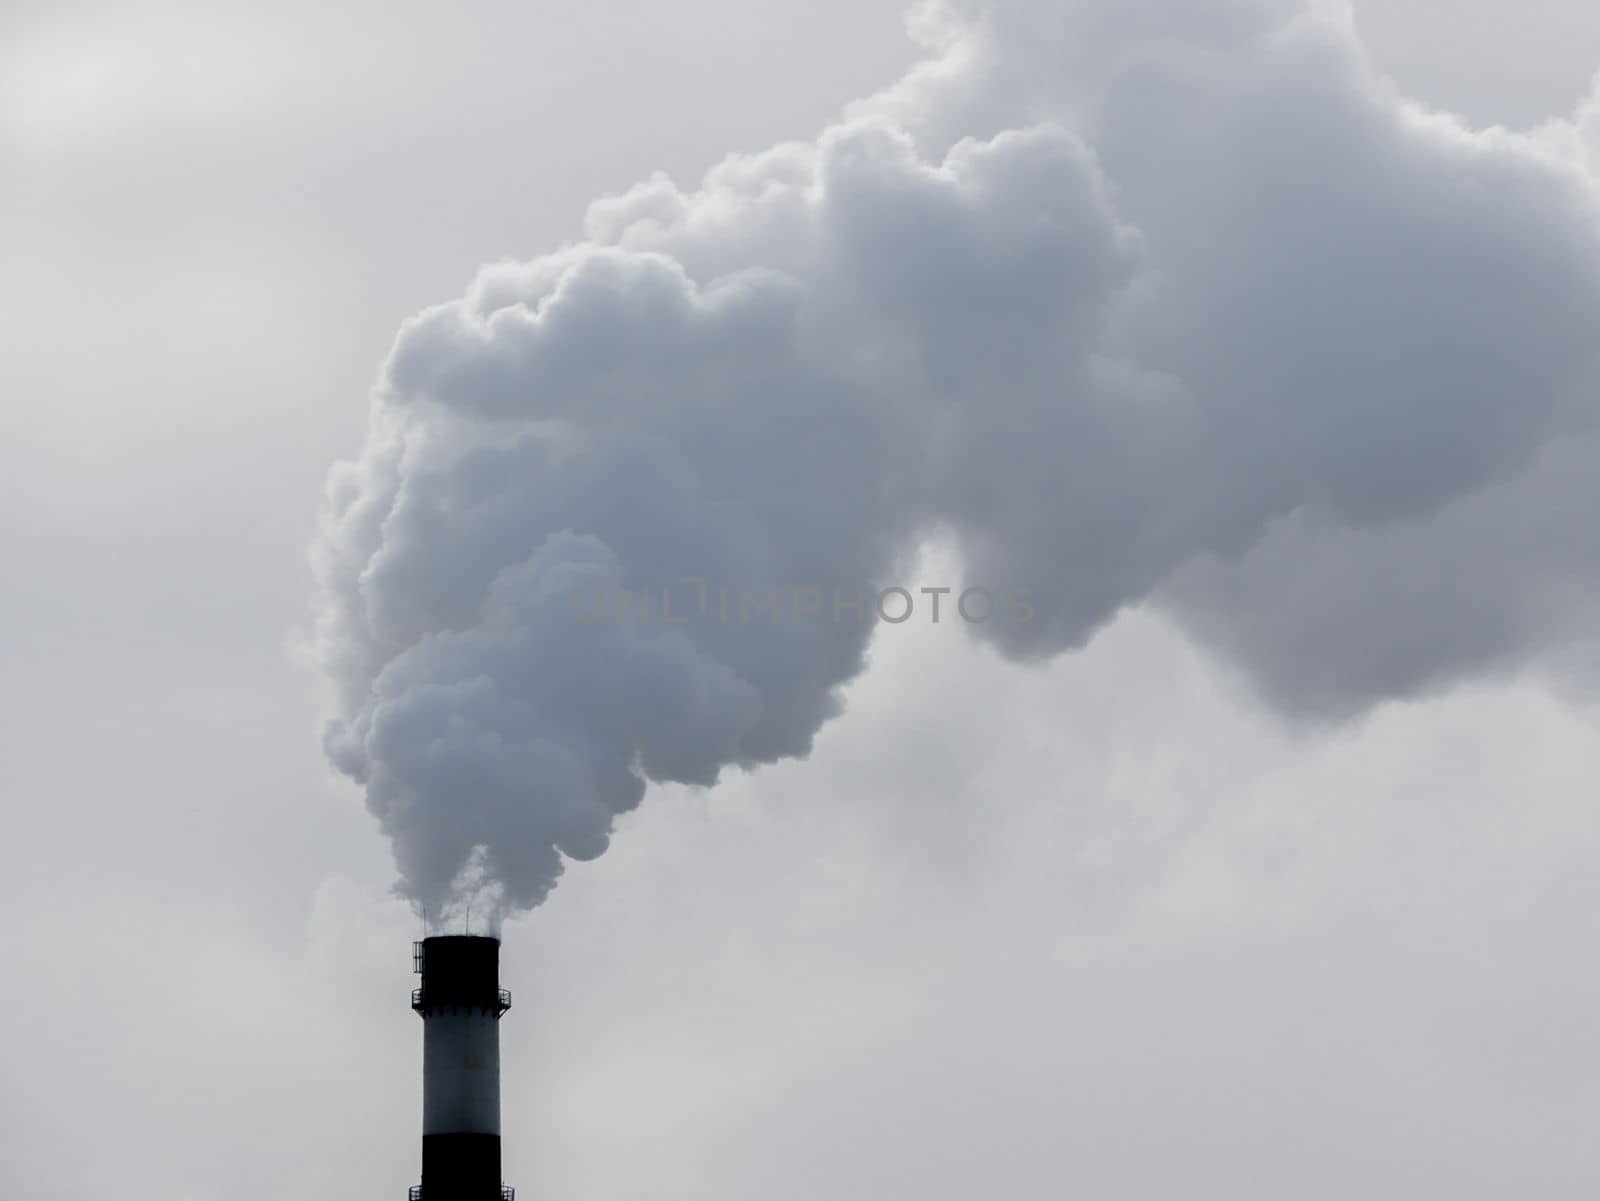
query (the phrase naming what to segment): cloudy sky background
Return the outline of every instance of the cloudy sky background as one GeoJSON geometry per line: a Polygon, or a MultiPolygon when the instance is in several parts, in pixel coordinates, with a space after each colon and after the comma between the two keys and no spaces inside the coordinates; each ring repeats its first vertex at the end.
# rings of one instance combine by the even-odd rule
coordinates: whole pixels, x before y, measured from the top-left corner
{"type": "MultiPolygon", "coordinates": [[[[387,895],[392,863],[357,796],[320,758],[321,690],[286,650],[308,619],[306,548],[327,463],[359,445],[368,388],[402,318],[458,292],[478,264],[574,238],[586,203],[660,169],[687,183],[727,152],[809,135],[913,61],[896,4],[681,8],[299,7],[11,5],[1,20],[5,81],[1,452],[6,822],[0,865],[12,1021],[0,1041],[0,1183],[15,1197],[400,1197],[416,1175],[420,1031],[404,1004],[412,917],[387,895]]],[[[1287,730],[1153,612],[1138,612],[1047,670],[1008,667],[949,628],[890,631],[812,760],[732,780],[712,797],[668,790],[626,821],[610,856],[570,873],[548,906],[507,929],[507,1178],[532,1197],[700,1199],[1084,1194],[1109,1198],[1578,1195],[1597,1175],[1598,1078],[1594,779],[1600,758],[1586,692],[1506,675],[1321,736],[1287,730]]],[[[1600,17],[1582,5],[1388,1],[1355,7],[1374,59],[1415,96],[1484,123],[1530,124],[1573,108],[1600,59],[1600,17]]]]}

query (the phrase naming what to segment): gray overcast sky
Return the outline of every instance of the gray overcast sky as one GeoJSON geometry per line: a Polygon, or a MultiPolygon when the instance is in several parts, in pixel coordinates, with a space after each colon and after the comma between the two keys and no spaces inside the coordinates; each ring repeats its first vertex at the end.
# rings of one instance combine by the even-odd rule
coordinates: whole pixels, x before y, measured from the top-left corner
{"type": "MultiPolygon", "coordinates": [[[[413,918],[394,898],[388,845],[319,749],[323,690],[290,653],[309,623],[306,552],[328,463],[360,447],[369,388],[403,318],[458,293],[481,262],[535,254],[578,237],[585,204],[663,169],[685,186],[726,153],[812,137],[850,101],[892,83],[916,57],[895,3],[434,5],[28,4],[0,14],[5,107],[0,133],[0,562],[4,934],[12,1019],[0,1039],[0,1192],[23,1199],[398,1197],[416,1179],[420,1031],[405,1005],[413,918]]],[[[1593,967],[1600,830],[1592,694],[1508,671],[1322,734],[1285,727],[1154,607],[1124,615],[1081,654],[1017,668],[947,627],[886,632],[812,758],[733,778],[711,795],[670,787],[625,820],[607,857],[572,870],[546,907],[507,926],[507,1178],[528,1196],[594,1201],[1090,1195],[1107,1199],[1583,1196],[1600,1173],[1600,971],[1593,967]]],[[[1571,111],[1600,61],[1600,11],[1569,0],[1387,0],[1355,5],[1373,60],[1411,94],[1481,124],[1527,125],[1571,111]]]]}

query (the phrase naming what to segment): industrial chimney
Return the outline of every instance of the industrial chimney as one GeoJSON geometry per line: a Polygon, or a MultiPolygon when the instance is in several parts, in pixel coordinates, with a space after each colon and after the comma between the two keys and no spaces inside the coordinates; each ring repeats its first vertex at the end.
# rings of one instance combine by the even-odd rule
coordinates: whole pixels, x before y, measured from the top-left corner
{"type": "Polygon", "coordinates": [[[498,982],[499,939],[486,936],[454,935],[432,937],[414,944],[414,969],[421,977],[421,986],[412,992],[412,1008],[424,1019],[424,1092],[421,1184],[410,1189],[410,1201],[514,1201],[514,1191],[502,1185],[501,1164],[498,1020],[510,1008],[510,995],[498,982]]]}

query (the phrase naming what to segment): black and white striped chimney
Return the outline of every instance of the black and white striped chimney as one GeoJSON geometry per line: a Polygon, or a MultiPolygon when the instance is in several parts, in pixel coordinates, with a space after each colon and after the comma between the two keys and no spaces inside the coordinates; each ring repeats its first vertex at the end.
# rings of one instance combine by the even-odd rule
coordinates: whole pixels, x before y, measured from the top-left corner
{"type": "Polygon", "coordinates": [[[510,993],[498,986],[499,939],[487,936],[451,935],[430,937],[414,945],[414,968],[423,980],[412,996],[412,1007],[424,1019],[424,1098],[421,1184],[411,1190],[411,1201],[513,1201],[513,1191],[501,1184],[500,1101],[498,1021],[510,1006],[510,993]]]}

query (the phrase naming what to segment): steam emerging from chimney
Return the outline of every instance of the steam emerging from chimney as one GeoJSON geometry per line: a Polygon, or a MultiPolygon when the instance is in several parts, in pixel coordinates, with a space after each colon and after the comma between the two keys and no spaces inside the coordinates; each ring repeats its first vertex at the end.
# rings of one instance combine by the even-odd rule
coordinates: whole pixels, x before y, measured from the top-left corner
{"type": "Polygon", "coordinates": [[[805,755],[866,658],[878,590],[900,584],[907,557],[929,536],[953,542],[974,588],[1020,600],[1008,617],[960,624],[1007,656],[1041,658],[1079,647],[1124,606],[1157,603],[1226,656],[1286,715],[1335,720],[1484,671],[1571,657],[1595,644],[1595,336],[1600,324],[1600,218],[1580,121],[1528,135],[1473,131],[1409,105],[1370,73],[1347,27],[1288,2],[1105,3],[1000,6],[983,18],[925,9],[914,24],[930,58],[814,141],[726,159],[691,193],[660,177],[590,207],[583,241],[529,262],[485,267],[464,297],[406,323],[376,391],[363,454],[334,468],[320,542],[320,658],[338,693],[326,744],[392,838],[405,894],[435,915],[472,893],[501,913],[539,904],[569,859],[593,859],[653,780],[711,786],[724,769],[805,755]]]}

